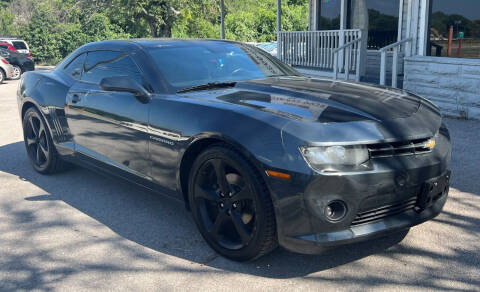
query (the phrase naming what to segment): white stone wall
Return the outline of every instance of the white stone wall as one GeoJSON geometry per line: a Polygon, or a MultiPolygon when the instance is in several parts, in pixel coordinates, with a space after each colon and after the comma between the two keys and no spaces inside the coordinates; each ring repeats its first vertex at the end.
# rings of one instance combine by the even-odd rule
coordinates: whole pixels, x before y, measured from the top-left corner
{"type": "Polygon", "coordinates": [[[446,58],[434,57],[414,56],[405,58],[405,70],[404,89],[408,90],[428,99],[437,105],[445,115],[463,118],[480,120],[480,60],[472,59],[446,58]]]}

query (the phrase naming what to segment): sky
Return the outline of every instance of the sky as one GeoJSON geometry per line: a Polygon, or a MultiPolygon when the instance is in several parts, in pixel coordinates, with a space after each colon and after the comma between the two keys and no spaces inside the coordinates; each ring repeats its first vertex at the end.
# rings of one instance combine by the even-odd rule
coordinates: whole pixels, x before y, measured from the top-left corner
{"type": "Polygon", "coordinates": [[[433,4],[432,11],[434,12],[441,11],[447,14],[459,14],[463,16],[472,20],[480,19],[480,0],[433,0],[433,4]]]}

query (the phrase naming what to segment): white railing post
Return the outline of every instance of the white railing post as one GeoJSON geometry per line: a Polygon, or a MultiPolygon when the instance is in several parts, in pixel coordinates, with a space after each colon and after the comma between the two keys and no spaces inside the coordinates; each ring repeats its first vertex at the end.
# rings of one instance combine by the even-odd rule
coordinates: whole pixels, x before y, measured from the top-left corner
{"type": "Polygon", "coordinates": [[[380,81],[380,85],[386,85],[386,63],[387,51],[393,50],[392,69],[392,87],[398,87],[398,61],[399,49],[401,45],[405,43],[409,44],[412,40],[412,38],[408,38],[403,40],[402,40],[392,44],[380,49],[381,55],[380,81]]]}
{"type": "Polygon", "coordinates": [[[386,76],[386,51],[381,51],[381,55],[380,80],[380,85],[385,85],[386,81],[385,82],[386,76]]]}
{"type": "MultiPolygon", "coordinates": [[[[334,78],[336,79],[338,76],[338,71],[340,67],[338,65],[338,56],[341,51],[344,57],[341,61],[345,63],[344,66],[345,70],[344,71],[345,80],[349,80],[351,65],[352,52],[355,48],[355,45],[363,41],[361,37],[345,43],[344,45],[334,49],[332,54],[334,63],[333,67],[334,71],[334,78]]],[[[360,80],[360,73],[358,64],[360,58],[357,61],[357,67],[356,80],[360,80]]],[[[356,52],[359,53],[360,51],[356,52]]],[[[356,46],[359,47],[359,45],[356,46]]]]}
{"type": "Polygon", "coordinates": [[[361,58],[362,42],[360,42],[358,48],[357,52],[356,67],[356,76],[355,80],[358,82],[360,82],[361,76],[361,58]]]}
{"type": "Polygon", "coordinates": [[[345,62],[345,80],[349,80],[350,72],[350,65],[352,46],[347,47],[349,48],[345,48],[346,57],[345,62]]]}
{"type": "Polygon", "coordinates": [[[333,53],[334,63],[334,80],[337,80],[338,78],[338,53],[336,52],[333,53]]]}
{"type": "Polygon", "coordinates": [[[393,54],[392,73],[392,87],[397,88],[398,82],[397,77],[398,79],[398,51],[399,47],[398,46],[393,49],[393,54]]]}

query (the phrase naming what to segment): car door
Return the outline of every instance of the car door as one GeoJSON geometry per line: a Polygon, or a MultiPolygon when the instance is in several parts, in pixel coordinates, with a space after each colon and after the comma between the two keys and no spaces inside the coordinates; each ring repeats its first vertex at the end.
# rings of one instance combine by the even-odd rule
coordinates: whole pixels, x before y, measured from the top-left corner
{"type": "Polygon", "coordinates": [[[75,149],[79,156],[88,160],[92,159],[102,161],[112,166],[125,170],[134,174],[147,177],[149,172],[148,153],[148,124],[149,104],[140,102],[132,93],[111,91],[104,91],[99,85],[102,79],[106,77],[123,76],[129,76],[141,84],[145,84],[141,71],[131,57],[123,52],[109,51],[93,51],[87,53],[80,79],[71,87],[66,99],[66,114],[69,127],[75,143],[75,149]]]}

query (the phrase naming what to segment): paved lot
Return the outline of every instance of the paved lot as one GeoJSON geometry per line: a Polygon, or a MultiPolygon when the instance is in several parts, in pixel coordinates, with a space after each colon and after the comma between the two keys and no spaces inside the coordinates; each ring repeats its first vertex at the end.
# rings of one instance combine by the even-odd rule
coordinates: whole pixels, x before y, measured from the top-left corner
{"type": "Polygon", "coordinates": [[[255,262],[239,264],[218,257],[203,241],[196,229],[189,213],[185,211],[182,204],[112,178],[104,177],[80,168],[56,176],[41,176],[34,172],[28,163],[22,140],[21,127],[15,97],[17,82],[9,81],[0,88],[0,290],[28,289],[49,290],[97,289],[112,290],[258,290],[384,290],[479,290],[480,283],[480,122],[447,120],[454,139],[453,170],[453,188],[444,212],[434,220],[412,229],[407,235],[401,234],[380,240],[348,246],[317,256],[305,256],[279,250],[255,262]]]}

